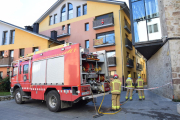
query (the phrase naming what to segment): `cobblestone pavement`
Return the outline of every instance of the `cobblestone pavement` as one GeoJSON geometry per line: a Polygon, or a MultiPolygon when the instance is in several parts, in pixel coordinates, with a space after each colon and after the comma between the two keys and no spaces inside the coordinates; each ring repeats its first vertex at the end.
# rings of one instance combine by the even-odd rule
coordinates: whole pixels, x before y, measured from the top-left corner
{"type": "MultiPolygon", "coordinates": [[[[74,107],[62,110],[61,112],[55,113],[49,111],[46,106],[45,102],[33,100],[31,100],[21,105],[16,104],[14,100],[9,100],[11,101],[1,101],[0,104],[0,120],[72,120],[70,119],[79,120],[92,120],[95,113],[94,107],[92,102],[88,103],[87,105],[83,106],[74,107]]],[[[177,112],[177,105],[178,103],[173,102],[170,100],[157,95],[149,91],[145,91],[145,95],[146,99],[147,100],[141,101],[138,100],[138,94],[134,92],[133,101],[129,101],[121,107],[122,107],[122,111],[117,114],[113,115],[104,115],[95,119],[104,120],[156,120],[180,120],[180,116],[177,112]]],[[[110,109],[111,105],[111,95],[107,95],[109,96],[106,96],[101,111],[107,111],[110,109]]],[[[125,92],[122,92],[121,97],[121,101],[125,101],[125,92]]],[[[97,101],[96,105],[99,106],[101,102],[102,98],[101,96],[97,101]]]]}

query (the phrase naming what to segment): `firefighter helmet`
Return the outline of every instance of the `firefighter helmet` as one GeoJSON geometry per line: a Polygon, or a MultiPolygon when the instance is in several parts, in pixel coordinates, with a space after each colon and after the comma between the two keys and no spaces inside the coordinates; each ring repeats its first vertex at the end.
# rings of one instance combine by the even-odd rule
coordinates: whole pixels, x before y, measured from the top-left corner
{"type": "Polygon", "coordinates": [[[128,78],[131,78],[131,74],[128,74],[128,78]]]}
{"type": "Polygon", "coordinates": [[[140,74],[138,74],[138,78],[141,78],[140,74]]]}
{"type": "Polygon", "coordinates": [[[118,78],[118,75],[116,74],[114,74],[113,78],[116,79],[118,78]]]}

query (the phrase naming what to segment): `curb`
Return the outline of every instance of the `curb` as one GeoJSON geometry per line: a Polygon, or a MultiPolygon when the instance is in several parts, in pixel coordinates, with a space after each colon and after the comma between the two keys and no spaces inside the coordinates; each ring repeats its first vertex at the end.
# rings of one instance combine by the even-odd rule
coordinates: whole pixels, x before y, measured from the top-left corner
{"type": "Polygon", "coordinates": [[[177,105],[177,111],[180,115],[180,103],[178,104],[177,105]]]}
{"type": "Polygon", "coordinates": [[[14,97],[10,95],[8,96],[0,96],[0,101],[3,101],[10,100],[14,99],[14,97]]]}

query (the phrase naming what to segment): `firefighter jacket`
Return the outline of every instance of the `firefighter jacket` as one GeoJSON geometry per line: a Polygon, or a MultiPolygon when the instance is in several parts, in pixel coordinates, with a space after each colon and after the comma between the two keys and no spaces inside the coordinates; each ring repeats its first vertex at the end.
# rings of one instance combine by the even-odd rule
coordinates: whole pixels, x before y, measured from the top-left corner
{"type": "Polygon", "coordinates": [[[111,93],[114,94],[120,94],[121,92],[121,86],[122,84],[119,79],[115,79],[113,80],[112,80],[110,84],[111,88],[111,93]]]}
{"type": "Polygon", "coordinates": [[[140,78],[136,80],[137,86],[137,88],[143,88],[144,86],[143,87],[144,81],[144,80],[140,78]]]}
{"type": "Polygon", "coordinates": [[[126,81],[127,85],[126,87],[130,88],[134,88],[133,84],[133,80],[130,78],[129,77],[126,81]]]}

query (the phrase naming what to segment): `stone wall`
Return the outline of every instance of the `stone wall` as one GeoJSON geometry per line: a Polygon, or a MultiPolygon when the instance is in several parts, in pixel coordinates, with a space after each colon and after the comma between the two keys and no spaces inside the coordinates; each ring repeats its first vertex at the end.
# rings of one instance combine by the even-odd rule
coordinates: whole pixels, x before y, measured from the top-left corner
{"type": "Polygon", "coordinates": [[[172,72],[173,86],[174,95],[174,99],[179,99],[180,101],[180,40],[169,40],[169,43],[171,44],[169,44],[171,59],[172,72]]]}
{"type": "Polygon", "coordinates": [[[180,37],[180,0],[163,0],[164,8],[165,12],[165,16],[167,25],[167,29],[168,37],[180,37]]]}
{"type": "MultiPolygon", "coordinates": [[[[147,74],[148,84],[148,88],[158,87],[170,82],[172,82],[171,71],[171,61],[169,49],[169,43],[168,41],[165,45],[160,48],[160,50],[153,55],[147,62],[147,74]]],[[[168,86],[153,90],[151,90],[155,93],[171,99],[173,98],[173,91],[171,85],[168,85],[168,86]]]]}

